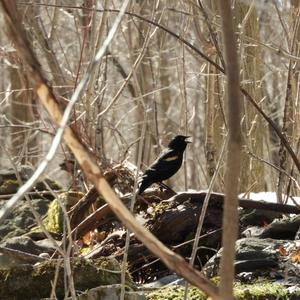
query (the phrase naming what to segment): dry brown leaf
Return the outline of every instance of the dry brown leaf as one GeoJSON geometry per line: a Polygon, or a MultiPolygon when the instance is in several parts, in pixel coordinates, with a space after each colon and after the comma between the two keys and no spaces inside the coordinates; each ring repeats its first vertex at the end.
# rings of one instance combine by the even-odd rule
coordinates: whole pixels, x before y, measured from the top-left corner
{"type": "Polygon", "coordinates": [[[281,245],[278,250],[280,255],[283,256],[288,256],[289,253],[288,253],[287,249],[283,246],[281,245]]]}
{"type": "Polygon", "coordinates": [[[300,248],[299,248],[294,251],[292,253],[290,257],[290,262],[295,263],[296,263],[300,262],[300,248]]]}

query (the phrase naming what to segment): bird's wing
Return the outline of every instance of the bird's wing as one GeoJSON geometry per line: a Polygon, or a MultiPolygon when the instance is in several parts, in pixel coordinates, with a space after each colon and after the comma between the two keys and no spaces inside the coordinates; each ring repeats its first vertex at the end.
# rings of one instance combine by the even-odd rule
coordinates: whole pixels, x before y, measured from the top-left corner
{"type": "Polygon", "coordinates": [[[147,175],[155,171],[159,170],[162,172],[169,169],[170,165],[170,162],[177,160],[179,158],[179,154],[175,151],[171,149],[165,149],[161,154],[153,163],[145,172],[145,176],[147,173],[147,175]]]}

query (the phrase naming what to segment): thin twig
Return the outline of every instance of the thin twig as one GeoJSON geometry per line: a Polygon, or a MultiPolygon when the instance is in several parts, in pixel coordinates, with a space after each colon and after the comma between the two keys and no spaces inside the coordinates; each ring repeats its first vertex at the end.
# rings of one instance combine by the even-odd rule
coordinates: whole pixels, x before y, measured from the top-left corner
{"type": "Polygon", "coordinates": [[[279,172],[283,173],[285,175],[293,182],[294,182],[298,190],[300,190],[300,186],[297,180],[293,177],[285,170],[275,165],[270,162],[265,160],[265,159],[259,157],[253,153],[249,151],[247,153],[257,160],[262,162],[268,165],[273,168],[279,172]]]}
{"type": "MultiPolygon", "coordinates": [[[[192,267],[193,267],[196,256],[198,248],[199,241],[201,236],[200,236],[204,222],[204,221],[209,204],[209,200],[218,174],[224,157],[224,153],[226,148],[227,142],[227,136],[223,142],[223,143],[216,168],[216,169],[210,182],[207,193],[203,202],[201,213],[199,217],[198,223],[194,240],[191,257],[189,262],[192,267]]],[[[186,283],[185,286],[185,290],[184,299],[186,300],[188,295],[188,283],[186,283]]]]}

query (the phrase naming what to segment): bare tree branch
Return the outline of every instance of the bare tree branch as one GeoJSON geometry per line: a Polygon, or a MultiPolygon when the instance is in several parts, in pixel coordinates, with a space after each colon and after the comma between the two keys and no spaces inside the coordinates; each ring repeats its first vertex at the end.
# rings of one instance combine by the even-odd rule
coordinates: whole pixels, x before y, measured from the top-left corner
{"type": "Polygon", "coordinates": [[[223,218],[223,224],[222,243],[223,249],[220,270],[221,279],[220,286],[220,293],[224,299],[229,300],[234,299],[233,294],[233,283],[235,271],[234,269],[235,251],[235,244],[238,233],[238,194],[241,163],[242,136],[241,131],[241,100],[240,93],[239,64],[238,60],[235,33],[233,22],[230,0],[220,0],[219,4],[222,22],[222,35],[225,55],[224,55],[227,77],[227,102],[228,134],[228,150],[226,166],[225,183],[225,193],[226,197],[224,205],[223,218]]]}
{"type": "MultiPolygon", "coordinates": [[[[265,113],[251,96],[244,88],[240,86],[240,89],[247,101],[249,101],[262,116],[272,128],[290,155],[298,170],[300,173],[300,162],[297,157],[296,153],[294,152],[281,128],[265,113]]],[[[125,12],[126,15],[136,18],[142,21],[155,26],[166,32],[170,35],[177,39],[191,49],[206,61],[212,65],[219,71],[224,74],[227,74],[226,70],[211,59],[204,53],[199,49],[188,41],[167,27],[152,20],[150,20],[138,14],[130,12],[125,12]]],[[[120,11],[116,9],[97,9],[94,11],[101,12],[106,12],[117,13],[120,11]]],[[[58,7],[69,9],[83,9],[79,6],[75,6],[61,5],[58,7]]],[[[31,5],[47,6],[52,7],[57,7],[53,4],[31,3],[31,5]]],[[[298,61],[288,52],[282,50],[288,58],[294,61],[298,61]]],[[[28,3],[19,2],[18,4],[28,5],[28,3]]]]}

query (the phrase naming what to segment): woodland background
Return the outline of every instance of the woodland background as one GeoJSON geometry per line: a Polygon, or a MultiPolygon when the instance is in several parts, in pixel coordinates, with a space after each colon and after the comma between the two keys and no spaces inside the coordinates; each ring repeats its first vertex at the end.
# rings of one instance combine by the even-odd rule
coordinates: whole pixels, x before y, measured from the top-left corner
{"type": "MultiPolygon", "coordinates": [[[[234,278],[234,264],[235,242],[238,236],[237,187],[244,197],[251,192],[276,191],[279,203],[285,200],[285,194],[298,195],[300,166],[298,155],[300,143],[299,134],[299,41],[300,1],[232,1],[232,18],[229,1],[130,1],[119,27],[95,71],[95,57],[117,22],[119,10],[127,1],[16,1],[16,8],[13,2],[2,0],[1,28],[9,28],[7,36],[3,29],[0,34],[1,72],[0,165],[2,169],[29,166],[36,170],[48,151],[61,119],[61,113],[73,99],[86,74],[91,77],[73,110],[64,137],[73,154],[63,142],[47,170],[47,175],[63,185],[65,190],[80,191],[85,195],[69,210],[61,206],[67,224],[71,213],[70,244],[64,234],[61,242],[68,244],[68,251],[63,256],[72,282],[70,256],[73,241],[82,223],[92,225],[83,232],[92,235],[98,223],[89,222],[89,218],[112,210],[135,235],[134,239],[127,233],[126,240],[122,240],[123,256],[122,283],[125,283],[125,270],[129,242],[140,240],[171,269],[217,299],[232,299],[231,284],[234,278]],[[211,184],[214,192],[226,193],[223,218],[223,252],[220,271],[220,292],[198,272],[178,256],[156,240],[150,233],[135,220],[111,189],[108,182],[124,202],[137,183],[132,171],[128,183],[122,175],[123,170],[138,171],[146,168],[173,136],[179,134],[190,135],[193,141],[186,151],[183,167],[179,173],[167,182],[175,191],[206,189],[211,184]],[[95,202],[97,197],[96,189],[110,207],[103,203],[86,218],[82,215],[74,221],[76,210],[95,202]],[[237,75],[233,31],[229,28],[233,19],[240,64],[240,87],[237,75]],[[239,107],[241,102],[242,108],[242,169],[239,177],[240,122],[239,107]],[[226,102],[225,90],[233,97],[226,102]],[[51,119],[40,103],[39,98],[50,114],[51,119]],[[74,153],[83,173],[73,158],[74,153]],[[117,185],[109,182],[116,177],[117,185]],[[46,89],[48,84],[54,93],[46,89]]],[[[206,208],[202,208],[191,257],[197,253],[198,241],[206,208]]],[[[4,219],[11,211],[1,209],[0,220],[4,219]]],[[[71,296],[76,299],[75,286],[70,284],[71,296]]],[[[111,251],[116,254],[118,246],[113,241],[111,251]]],[[[133,211],[135,194],[130,205],[133,211]]],[[[222,222],[219,210],[217,221],[222,222]]],[[[106,234],[114,234],[111,227],[106,234]]],[[[4,194],[17,194],[15,190],[4,194]]],[[[124,297],[125,284],[121,289],[124,297]]],[[[41,219],[37,218],[42,229],[41,219]]],[[[91,246],[92,237],[87,244],[91,246]]]]}

